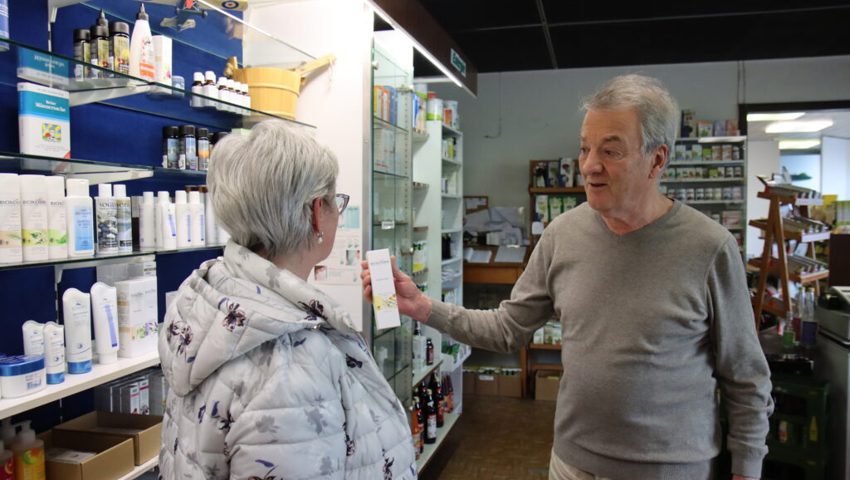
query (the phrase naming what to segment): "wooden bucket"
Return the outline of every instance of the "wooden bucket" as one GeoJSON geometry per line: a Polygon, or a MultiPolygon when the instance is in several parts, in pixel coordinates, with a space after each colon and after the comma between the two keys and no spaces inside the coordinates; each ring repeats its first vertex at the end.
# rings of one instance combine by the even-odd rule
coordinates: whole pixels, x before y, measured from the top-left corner
{"type": "Polygon", "coordinates": [[[247,84],[251,101],[251,108],[274,115],[294,120],[300,89],[305,83],[312,72],[329,65],[335,60],[334,55],[326,55],[294,69],[288,70],[272,67],[250,67],[233,70],[233,76],[235,80],[247,84]]]}

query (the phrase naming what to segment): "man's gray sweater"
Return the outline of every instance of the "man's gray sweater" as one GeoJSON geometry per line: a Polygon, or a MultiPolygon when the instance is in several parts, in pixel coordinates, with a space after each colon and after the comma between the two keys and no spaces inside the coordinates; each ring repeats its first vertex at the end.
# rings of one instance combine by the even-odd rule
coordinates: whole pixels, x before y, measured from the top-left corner
{"type": "Polygon", "coordinates": [[[598,213],[585,204],[557,217],[545,230],[511,296],[494,311],[476,311],[436,302],[427,323],[462,342],[494,351],[515,351],[527,343],[536,329],[556,315],[562,326],[562,359],[564,370],[557,401],[553,450],[562,461],[598,475],[618,479],[693,479],[720,450],[719,403],[715,394],[718,384],[729,421],[728,447],[732,455],[733,473],[759,478],[772,406],[768,366],[757,339],[743,265],[736,242],[727,230],[696,210],[676,201],[670,211],[649,225],[624,235],[612,234],[598,213]]]}

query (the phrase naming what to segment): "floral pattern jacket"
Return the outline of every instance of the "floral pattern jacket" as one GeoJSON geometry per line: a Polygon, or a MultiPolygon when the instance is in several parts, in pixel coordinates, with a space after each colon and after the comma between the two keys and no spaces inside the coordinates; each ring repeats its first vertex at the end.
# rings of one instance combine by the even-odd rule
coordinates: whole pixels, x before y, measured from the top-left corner
{"type": "Polygon", "coordinates": [[[264,480],[335,479],[416,479],[415,457],[405,411],[375,363],[362,337],[352,329],[350,317],[323,293],[291,273],[281,269],[231,241],[220,258],[205,262],[182,283],[175,301],[168,310],[159,340],[159,354],[169,388],[163,426],[160,468],[162,479],[260,479],[264,480]]]}

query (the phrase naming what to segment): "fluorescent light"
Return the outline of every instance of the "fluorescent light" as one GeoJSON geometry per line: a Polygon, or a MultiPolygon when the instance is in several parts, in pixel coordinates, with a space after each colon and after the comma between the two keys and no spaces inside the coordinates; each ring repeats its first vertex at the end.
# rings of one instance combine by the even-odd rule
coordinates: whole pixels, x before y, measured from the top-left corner
{"type": "Polygon", "coordinates": [[[454,83],[459,87],[464,88],[464,86],[460,80],[439,61],[412,36],[376,4],[374,0],[367,0],[367,2],[373,9],[377,15],[393,27],[394,30],[402,32],[406,35],[418,51],[454,83]]]}
{"type": "Polygon", "coordinates": [[[747,114],[747,121],[750,122],[777,121],[784,121],[795,120],[805,115],[805,112],[790,112],[786,113],[751,113],[747,114]]]}
{"type": "Polygon", "coordinates": [[[779,142],[779,150],[806,150],[815,148],[821,145],[821,139],[780,139],[779,142]]]}
{"type": "Polygon", "coordinates": [[[803,132],[808,133],[820,131],[833,125],[833,121],[826,119],[824,120],[796,121],[780,122],[773,123],[767,126],[765,130],[766,133],[780,133],[803,132]]]}

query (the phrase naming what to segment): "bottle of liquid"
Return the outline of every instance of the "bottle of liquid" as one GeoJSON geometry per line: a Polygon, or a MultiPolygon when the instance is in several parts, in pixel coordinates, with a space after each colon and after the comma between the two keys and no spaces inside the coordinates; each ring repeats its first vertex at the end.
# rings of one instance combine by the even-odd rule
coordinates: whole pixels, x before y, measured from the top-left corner
{"type": "Polygon", "coordinates": [[[200,186],[200,191],[204,199],[204,206],[205,214],[204,218],[205,228],[205,240],[208,245],[220,245],[219,241],[217,237],[217,226],[216,224],[212,206],[212,201],[206,185],[200,186]]]}
{"type": "Polygon", "coordinates": [[[27,320],[22,326],[23,335],[24,355],[44,355],[45,348],[44,345],[44,325],[33,320],[27,320]]]}
{"type": "Polygon", "coordinates": [[[36,437],[35,431],[30,428],[30,421],[25,421],[20,423],[21,429],[15,439],[12,448],[15,466],[15,478],[18,480],[42,480],[46,479],[45,462],[44,441],[36,437]]]}
{"type": "Polygon", "coordinates": [[[432,341],[430,338],[426,338],[426,365],[433,365],[434,361],[434,346],[432,341]]]}
{"type": "Polygon", "coordinates": [[[194,72],[193,77],[193,82],[191,86],[191,91],[192,95],[190,101],[190,106],[194,108],[200,108],[204,106],[204,99],[199,95],[203,95],[204,85],[204,74],[201,72],[194,72]]]}
{"type": "Polygon", "coordinates": [[[13,452],[5,449],[5,442],[0,441],[0,480],[15,480],[13,452]]]}
{"type": "Polygon", "coordinates": [[[154,250],[156,247],[156,236],[155,227],[156,223],[155,206],[153,192],[143,192],[142,201],[140,207],[140,232],[139,237],[141,250],[154,250]]]}
{"type": "Polygon", "coordinates": [[[198,170],[203,171],[207,171],[208,169],[210,152],[209,129],[201,127],[197,129],[197,146],[198,170]]]}
{"type": "Polygon", "coordinates": [[[167,190],[158,192],[159,198],[160,234],[162,242],[161,248],[165,250],[173,250],[177,248],[177,227],[175,215],[175,205],[170,202],[169,196],[167,190]]]}
{"type": "Polygon", "coordinates": [[[177,248],[188,248],[192,246],[191,233],[192,229],[190,212],[187,202],[187,195],[185,191],[175,191],[175,199],[176,233],[177,231],[176,244],[177,248]]]}
{"type": "Polygon", "coordinates": [[[90,37],[90,29],[79,28],[74,30],[73,36],[74,42],[73,51],[75,63],[74,66],[74,72],[75,80],[81,81],[90,77],[91,50],[90,37]]]}
{"type": "Polygon", "coordinates": [[[3,240],[0,244],[0,264],[21,263],[23,259],[21,236],[21,204],[20,179],[17,174],[5,173],[0,173],[0,236],[3,240]]]}
{"type": "Polygon", "coordinates": [[[436,408],[437,416],[437,427],[440,428],[444,426],[444,402],[441,383],[438,372],[432,372],[431,381],[429,387],[433,394],[433,400],[436,408]]]}
{"type": "Polygon", "coordinates": [[[48,253],[49,259],[64,259],[68,257],[68,247],[67,220],[64,178],[60,176],[46,176],[47,190],[48,214],[48,253]]]}
{"type": "Polygon", "coordinates": [[[800,342],[801,346],[808,348],[813,348],[816,344],[818,328],[818,323],[814,313],[816,300],[814,289],[810,287],[805,289],[803,294],[804,302],[804,307],[802,311],[802,322],[800,342]]]}
{"type": "Polygon", "coordinates": [[[427,343],[426,338],[422,335],[421,328],[421,324],[418,322],[414,322],[413,343],[412,347],[413,353],[413,370],[417,372],[421,371],[425,368],[427,343]]]}
{"type": "Polygon", "coordinates": [[[92,365],[91,330],[91,308],[90,295],[82,292],[74,288],[70,288],[63,293],[63,321],[65,328],[66,357],[69,374],[83,374],[91,371],[92,365]]]}
{"type": "Polygon", "coordinates": [[[126,194],[126,186],[122,184],[115,184],[113,187],[114,200],[116,208],[117,230],[118,249],[119,253],[132,253],[133,249],[132,236],[132,224],[131,203],[130,199],[126,194]]]}
{"type": "Polygon", "coordinates": [[[21,205],[23,261],[43,261],[48,260],[48,229],[47,186],[45,175],[20,175],[21,199],[21,205]]]}
{"type": "Polygon", "coordinates": [[[204,74],[203,94],[205,98],[202,104],[203,107],[210,108],[215,108],[217,103],[218,95],[218,88],[216,84],[216,76],[214,72],[207,70],[204,74]]]}
{"type": "Polygon", "coordinates": [[[217,87],[218,93],[217,97],[219,101],[215,105],[216,110],[221,111],[229,111],[229,107],[224,102],[229,102],[229,96],[227,88],[227,78],[222,76],[218,78],[217,83],[217,87]]]}
{"type": "Polygon", "coordinates": [[[179,128],[176,126],[168,126],[163,127],[162,156],[162,167],[175,169],[179,168],[179,128]]]}
{"type": "Polygon", "coordinates": [[[101,69],[91,69],[92,78],[105,78],[109,77],[107,70],[112,70],[112,60],[110,56],[110,46],[108,22],[102,9],[98,18],[95,24],[90,27],[91,63],[101,69]]]}
{"type": "Polygon", "coordinates": [[[145,11],[144,3],[140,3],[140,8],[137,14],[130,42],[130,67],[129,71],[131,76],[153,82],[155,78],[155,55],[152,37],[148,20],[148,16],[145,11]]]}
{"type": "Polygon", "coordinates": [[[437,435],[437,408],[433,399],[433,392],[428,388],[426,399],[426,431],[425,444],[432,444],[436,443],[437,435]]]}
{"type": "Polygon", "coordinates": [[[117,309],[117,289],[101,282],[96,282],[91,288],[91,295],[96,351],[99,364],[108,364],[115,363],[118,358],[119,343],[117,309]]]}
{"type": "Polygon", "coordinates": [[[95,204],[97,240],[97,255],[110,255],[119,253],[118,242],[118,228],[117,209],[115,200],[112,196],[112,188],[111,184],[98,184],[98,195],[95,199],[95,204]]]}
{"type": "Polygon", "coordinates": [[[415,458],[418,460],[420,456],[419,443],[420,438],[420,434],[418,428],[418,423],[417,414],[414,405],[411,405],[409,408],[408,418],[410,423],[411,437],[412,443],[414,447],[415,454],[415,458]]]}
{"type": "Polygon", "coordinates": [[[194,125],[181,125],[179,135],[180,135],[179,144],[179,156],[185,158],[185,166],[179,167],[191,170],[198,170],[197,143],[194,125]]]}
{"type": "Polygon", "coordinates": [[[189,201],[188,206],[189,214],[191,219],[190,228],[190,242],[192,247],[203,247],[206,245],[205,234],[205,215],[204,208],[200,201],[200,192],[196,190],[188,192],[188,197],[189,201]]]}
{"type": "Polygon", "coordinates": [[[52,321],[46,323],[44,327],[45,358],[46,374],[47,384],[58,384],[63,383],[66,369],[65,356],[64,326],[52,321]]]}
{"type": "Polygon", "coordinates": [[[110,23],[110,45],[113,59],[112,62],[113,70],[127,76],[130,69],[130,27],[126,22],[118,21],[110,23]]]}
{"type": "Polygon", "coordinates": [[[67,193],[66,202],[66,213],[68,232],[68,256],[74,258],[94,256],[95,248],[93,229],[94,222],[93,203],[89,193],[89,183],[87,179],[66,179],[66,186],[67,193]]]}
{"type": "Polygon", "coordinates": [[[418,449],[420,454],[424,452],[426,422],[426,418],[424,409],[424,405],[421,398],[417,395],[414,398],[414,407],[417,417],[417,422],[418,426],[417,430],[419,434],[418,449]]]}

